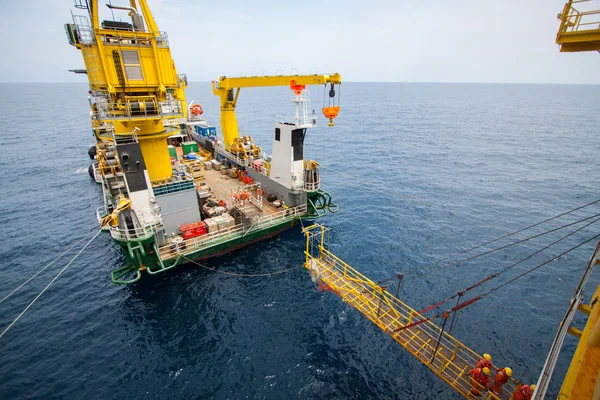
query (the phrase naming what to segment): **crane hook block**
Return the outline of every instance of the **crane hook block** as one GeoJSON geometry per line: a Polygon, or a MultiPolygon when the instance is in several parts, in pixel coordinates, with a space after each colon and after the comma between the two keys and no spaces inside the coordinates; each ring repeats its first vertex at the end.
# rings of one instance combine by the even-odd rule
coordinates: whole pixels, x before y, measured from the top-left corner
{"type": "Polygon", "coordinates": [[[337,117],[339,113],[340,109],[340,106],[332,106],[328,107],[324,107],[322,110],[325,117],[329,119],[330,122],[329,122],[328,126],[334,126],[333,119],[337,117]]]}

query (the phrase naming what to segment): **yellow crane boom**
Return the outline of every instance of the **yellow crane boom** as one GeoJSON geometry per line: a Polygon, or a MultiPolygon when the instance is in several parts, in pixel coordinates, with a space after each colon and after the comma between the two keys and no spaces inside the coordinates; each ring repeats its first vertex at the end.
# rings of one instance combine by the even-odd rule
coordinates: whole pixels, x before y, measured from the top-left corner
{"type": "Polygon", "coordinates": [[[166,33],[159,30],[146,0],[129,0],[127,6],[107,5],[120,19],[113,21],[100,21],[99,0],[76,1],[76,8],[87,11],[87,15],[73,15],[73,22],[65,25],[68,40],[71,45],[80,50],[84,61],[89,82],[95,132],[98,140],[113,142],[113,136],[121,138],[137,137],[151,182],[158,182],[169,179],[173,174],[166,138],[178,131],[179,122],[185,118],[187,108],[184,91],[187,86],[187,76],[177,73],[166,33]]]}
{"type": "Polygon", "coordinates": [[[237,120],[235,113],[235,109],[241,88],[262,87],[289,86],[293,89],[300,90],[306,85],[333,84],[331,85],[341,84],[341,75],[337,73],[332,74],[314,75],[286,75],[245,77],[229,78],[224,76],[220,77],[218,81],[212,81],[213,89],[213,93],[220,98],[221,119],[221,127],[226,149],[229,149],[239,135],[237,120]]]}

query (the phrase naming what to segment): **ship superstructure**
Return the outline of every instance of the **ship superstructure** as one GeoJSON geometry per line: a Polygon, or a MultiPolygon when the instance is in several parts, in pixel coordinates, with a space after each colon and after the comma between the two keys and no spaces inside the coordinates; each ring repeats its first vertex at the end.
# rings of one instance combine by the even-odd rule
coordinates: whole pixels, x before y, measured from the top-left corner
{"type": "Polygon", "coordinates": [[[98,221],[121,248],[127,264],[112,271],[112,280],[117,283],[137,282],[143,271],[153,274],[163,272],[183,263],[215,256],[279,233],[304,218],[317,218],[337,209],[329,194],[321,190],[317,161],[304,159],[304,139],[308,129],[316,126],[316,117],[310,107],[305,85],[329,85],[329,99],[323,110],[331,125],[339,110],[339,96],[336,103],[336,86],[342,82],[339,74],[233,78],[221,77],[212,89],[221,98],[221,124],[224,139],[219,139],[215,128],[204,119],[200,104],[186,104],[184,90],[187,86],[187,75],[177,73],[170,50],[167,33],[159,30],[145,0],[131,0],[128,6],[108,4],[114,20],[100,21],[98,1],[76,0],[75,7],[86,15],[73,15],[73,23],[65,25],[69,43],[81,51],[86,69],[77,73],[87,73],[90,85],[89,96],[91,121],[96,144],[89,152],[94,161],[89,172],[103,188],[103,206],[97,209],[98,221]],[[289,86],[293,92],[294,116],[277,121],[273,134],[273,155],[265,155],[249,136],[239,136],[235,108],[240,89],[261,86],[289,86]]]}

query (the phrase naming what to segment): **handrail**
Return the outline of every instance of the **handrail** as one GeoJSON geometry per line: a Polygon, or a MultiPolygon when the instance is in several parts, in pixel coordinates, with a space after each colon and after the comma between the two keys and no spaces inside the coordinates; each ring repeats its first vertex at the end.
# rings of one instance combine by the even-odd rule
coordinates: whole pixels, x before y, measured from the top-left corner
{"type": "Polygon", "coordinates": [[[600,10],[579,11],[572,6],[573,3],[579,3],[588,2],[591,0],[581,0],[577,1],[571,1],[565,5],[562,13],[557,16],[562,21],[559,30],[559,35],[562,33],[571,33],[594,30],[600,29],[600,17],[598,20],[586,21],[587,17],[594,15],[600,15],[600,10]],[[579,29],[582,27],[586,27],[588,29],[579,29]]]}
{"type": "MultiPolygon", "coordinates": [[[[468,373],[482,357],[434,323],[430,321],[403,330],[399,329],[415,321],[424,320],[423,316],[374,282],[347,264],[325,248],[324,239],[325,229],[320,225],[313,225],[303,230],[307,237],[305,266],[315,278],[320,280],[345,301],[362,313],[381,329],[389,335],[463,396],[470,399],[473,381],[468,373]]],[[[509,399],[516,387],[515,381],[509,381],[503,388],[499,395],[480,389],[485,399],[509,399]]]]}
{"type": "Polygon", "coordinates": [[[129,241],[134,240],[141,240],[146,239],[154,235],[158,229],[162,225],[159,219],[153,221],[142,226],[130,229],[128,228],[122,229],[117,226],[109,226],[109,230],[112,238],[118,240],[125,240],[129,241]]]}
{"type": "MultiPolygon", "coordinates": [[[[148,119],[176,117],[183,117],[183,111],[182,102],[178,100],[169,100],[156,103],[156,107],[144,107],[138,110],[135,110],[129,107],[128,104],[120,102],[110,102],[107,100],[111,97],[96,90],[95,95],[97,111],[96,115],[99,121],[109,120],[132,119],[148,119]]],[[[147,100],[152,101],[149,97],[147,100]]]]}
{"type": "Polygon", "coordinates": [[[188,253],[196,251],[202,248],[206,248],[230,239],[244,236],[246,234],[265,227],[271,226],[284,221],[293,219],[305,215],[307,211],[306,205],[299,205],[301,206],[292,207],[266,216],[260,217],[258,221],[250,227],[246,228],[242,223],[219,231],[210,233],[194,238],[188,239],[178,243],[174,252],[171,248],[172,243],[167,244],[159,248],[160,257],[163,261],[177,256],[181,253],[188,253]]]}

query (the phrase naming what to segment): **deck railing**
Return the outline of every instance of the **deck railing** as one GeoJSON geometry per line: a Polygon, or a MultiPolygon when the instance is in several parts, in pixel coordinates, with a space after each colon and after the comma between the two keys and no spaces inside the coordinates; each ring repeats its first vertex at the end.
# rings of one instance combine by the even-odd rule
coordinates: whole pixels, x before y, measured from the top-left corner
{"type": "Polygon", "coordinates": [[[307,210],[306,205],[300,205],[300,206],[288,208],[266,216],[260,217],[252,226],[248,227],[240,224],[211,233],[206,234],[195,238],[188,239],[178,243],[170,243],[159,248],[159,253],[162,260],[166,260],[172,258],[177,257],[182,254],[188,254],[236,238],[242,237],[250,233],[266,227],[273,226],[288,220],[291,220],[305,215],[307,210]]]}
{"type": "Polygon", "coordinates": [[[147,223],[142,226],[130,229],[128,228],[122,229],[124,228],[110,226],[109,229],[112,238],[116,240],[127,241],[137,240],[141,240],[149,238],[155,234],[157,230],[161,227],[161,221],[156,219],[151,222],[147,223]]]}

